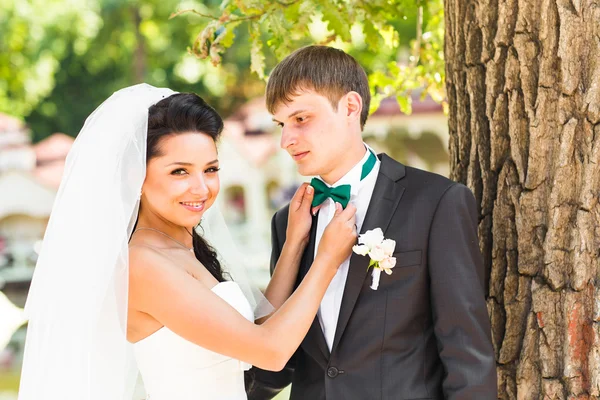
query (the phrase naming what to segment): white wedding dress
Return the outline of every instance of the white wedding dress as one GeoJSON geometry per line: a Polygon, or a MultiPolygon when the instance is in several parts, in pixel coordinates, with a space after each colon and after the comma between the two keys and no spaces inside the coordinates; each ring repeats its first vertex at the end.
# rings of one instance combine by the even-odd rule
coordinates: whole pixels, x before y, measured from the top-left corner
{"type": "MultiPolygon", "coordinates": [[[[250,368],[250,365],[229,357],[208,350],[186,340],[164,327],[149,336],[133,344],[136,359],[146,391],[148,400],[246,400],[244,381],[244,371],[250,368]]],[[[233,307],[248,320],[253,321],[253,312],[240,287],[235,282],[227,281],[216,285],[211,290],[233,307]]]]}

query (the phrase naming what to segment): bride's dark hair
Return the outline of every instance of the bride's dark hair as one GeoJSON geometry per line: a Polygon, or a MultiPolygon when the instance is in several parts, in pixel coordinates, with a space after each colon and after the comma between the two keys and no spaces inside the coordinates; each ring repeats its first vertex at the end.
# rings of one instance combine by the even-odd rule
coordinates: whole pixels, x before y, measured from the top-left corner
{"type": "MultiPolygon", "coordinates": [[[[180,133],[195,132],[209,136],[217,143],[223,129],[223,121],[219,114],[199,96],[191,93],[181,93],[169,96],[149,108],[146,161],[147,162],[160,154],[159,142],[163,138],[180,133]]],[[[220,282],[225,281],[223,271],[215,251],[196,231],[192,229],[193,246],[195,256],[212,275],[220,282]]]]}

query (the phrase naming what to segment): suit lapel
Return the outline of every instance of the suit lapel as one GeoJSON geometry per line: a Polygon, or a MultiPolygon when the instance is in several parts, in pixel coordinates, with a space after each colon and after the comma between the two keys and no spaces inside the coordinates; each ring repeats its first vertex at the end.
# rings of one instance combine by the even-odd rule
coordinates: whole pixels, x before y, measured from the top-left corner
{"type": "MultiPolygon", "coordinates": [[[[384,154],[380,154],[381,164],[380,169],[365,218],[361,230],[361,234],[378,227],[382,229],[385,235],[387,228],[404,192],[404,187],[397,182],[405,176],[405,167],[384,154]]],[[[366,277],[371,270],[367,270],[369,263],[369,257],[352,253],[346,282],[338,319],[332,350],[334,352],[343,334],[356,303],[366,277]]]]}
{"type": "Polygon", "coordinates": [[[316,239],[317,223],[317,216],[312,216],[312,223],[310,233],[309,241],[303,255],[301,262],[301,266],[297,283],[298,286],[304,278],[308,272],[314,260],[315,243],[316,239]]]}
{"type": "MultiPolygon", "coordinates": [[[[303,349],[325,368],[326,368],[330,354],[317,316],[316,316],[305,338],[302,343],[303,349]]],[[[303,256],[302,263],[297,284],[298,286],[308,272],[314,260],[317,225],[318,218],[315,215],[312,222],[309,242],[303,256]]]]}

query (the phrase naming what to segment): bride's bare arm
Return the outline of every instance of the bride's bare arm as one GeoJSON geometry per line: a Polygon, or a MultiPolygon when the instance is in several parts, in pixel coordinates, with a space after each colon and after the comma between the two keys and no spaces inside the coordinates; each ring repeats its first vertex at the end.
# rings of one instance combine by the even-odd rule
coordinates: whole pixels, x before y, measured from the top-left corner
{"type": "MultiPolygon", "coordinates": [[[[292,294],[297,277],[302,255],[308,242],[310,229],[312,222],[312,217],[310,213],[311,205],[314,194],[314,189],[305,182],[296,192],[289,204],[288,223],[286,235],[286,240],[270,281],[265,291],[265,296],[274,308],[275,310],[279,309],[290,296],[292,294]]],[[[269,317],[265,317],[257,321],[257,323],[263,323],[269,317]]]]}
{"type": "MultiPolygon", "coordinates": [[[[267,299],[276,311],[278,310],[292,294],[296,280],[305,245],[285,243],[283,247],[281,254],[264,294],[267,299]]],[[[254,321],[260,325],[270,318],[272,314],[254,321]]]]}
{"type": "Polygon", "coordinates": [[[317,255],[310,270],[298,288],[286,302],[261,326],[247,320],[226,302],[199,282],[177,267],[166,256],[145,247],[133,247],[130,252],[130,307],[150,315],[175,333],[196,344],[213,351],[250,363],[263,369],[281,370],[302,341],[313,321],[323,296],[338,267],[349,254],[356,239],[354,224],[355,208],[350,205],[344,211],[338,210],[336,215],[323,234],[317,255]]]}

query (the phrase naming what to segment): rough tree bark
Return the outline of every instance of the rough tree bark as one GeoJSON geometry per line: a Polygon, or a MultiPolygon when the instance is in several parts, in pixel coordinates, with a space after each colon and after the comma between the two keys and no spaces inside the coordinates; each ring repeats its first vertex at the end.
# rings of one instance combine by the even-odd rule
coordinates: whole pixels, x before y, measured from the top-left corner
{"type": "Polygon", "coordinates": [[[445,48],[450,134],[451,178],[467,184],[474,192],[480,207],[480,245],[489,273],[488,305],[497,360],[500,399],[600,399],[600,282],[599,278],[600,214],[600,0],[445,0],[446,41],[445,48]]]}

